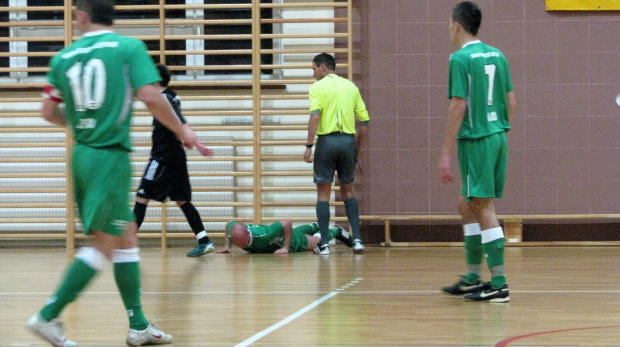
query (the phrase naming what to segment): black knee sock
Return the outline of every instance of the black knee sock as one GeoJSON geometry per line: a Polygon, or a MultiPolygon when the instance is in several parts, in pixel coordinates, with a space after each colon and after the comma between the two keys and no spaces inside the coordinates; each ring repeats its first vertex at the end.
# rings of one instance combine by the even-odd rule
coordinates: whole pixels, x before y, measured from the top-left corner
{"type": "Polygon", "coordinates": [[[144,220],[147,207],[147,205],[139,202],[136,202],[134,206],[133,212],[136,218],[136,220],[138,228],[141,226],[144,220]]]}
{"type": "Polygon", "coordinates": [[[357,239],[361,240],[360,226],[359,219],[359,209],[357,200],[354,198],[350,198],[344,201],[346,214],[349,222],[351,232],[352,232],[353,239],[357,239]]]}
{"type": "MultiPolygon", "coordinates": [[[[197,235],[205,230],[203,223],[197,210],[191,202],[187,201],[180,207],[186,217],[189,224],[194,234],[197,235]]],[[[205,232],[205,235],[199,239],[199,243],[204,244],[210,241],[208,237],[205,232]]]]}
{"type": "Polygon", "coordinates": [[[325,245],[329,244],[329,231],[330,209],[328,201],[317,201],[316,211],[318,222],[319,230],[321,234],[321,238],[320,245],[325,245]]]}

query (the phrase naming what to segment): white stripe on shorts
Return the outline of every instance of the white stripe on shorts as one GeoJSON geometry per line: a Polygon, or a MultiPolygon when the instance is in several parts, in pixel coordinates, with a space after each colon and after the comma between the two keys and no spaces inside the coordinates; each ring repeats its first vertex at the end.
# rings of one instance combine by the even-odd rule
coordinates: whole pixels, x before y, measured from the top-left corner
{"type": "Polygon", "coordinates": [[[145,176],[145,179],[149,180],[153,180],[155,176],[156,171],[159,165],[159,164],[156,160],[152,160],[150,164],[149,165],[147,172],[145,176]]]}

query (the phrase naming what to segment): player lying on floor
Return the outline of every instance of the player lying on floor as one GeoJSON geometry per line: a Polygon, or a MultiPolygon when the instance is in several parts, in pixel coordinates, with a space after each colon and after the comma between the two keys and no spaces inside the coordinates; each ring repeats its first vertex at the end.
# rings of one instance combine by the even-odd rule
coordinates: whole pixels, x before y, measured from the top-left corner
{"type": "MultiPolygon", "coordinates": [[[[263,225],[245,224],[240,222],[232,221],[228,222],[226,226],[226,235],[224,248],[215,252],[218,253],[231,253],[231,242],[240,248],[251,253],[265,253],[286,254],[290,252],[296,252],[311,251],[315,249],[320,241],[320,235],[317,223],[303,225],[293,228],[291,220],[282,220],[269,225],[263,225]]],[[[353,241],[350,234],[337,225],[329,229],[329,236],[330,240],[335,238],[349,247],[353,247],[353,241]]]]}

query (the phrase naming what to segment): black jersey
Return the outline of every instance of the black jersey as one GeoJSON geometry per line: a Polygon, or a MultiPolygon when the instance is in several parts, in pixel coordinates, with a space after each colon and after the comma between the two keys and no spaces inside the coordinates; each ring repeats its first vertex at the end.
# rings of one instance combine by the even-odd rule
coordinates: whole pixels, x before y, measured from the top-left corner
{"type": "MultiPolygon", "coordinates": [[[[173,132],[168,129],[154,118],[153,120],[152,143],[151,157],[156,160],[162,162],[186,162],[186,156],[185,151],[181,143],[173,132]]],[[[162,94],[166,99],[171,107],[173,112],[181,123],[185,124],[186,122],[181,112],[180,101],[176,92],[169,89],[165,89],[162,94]]]]}

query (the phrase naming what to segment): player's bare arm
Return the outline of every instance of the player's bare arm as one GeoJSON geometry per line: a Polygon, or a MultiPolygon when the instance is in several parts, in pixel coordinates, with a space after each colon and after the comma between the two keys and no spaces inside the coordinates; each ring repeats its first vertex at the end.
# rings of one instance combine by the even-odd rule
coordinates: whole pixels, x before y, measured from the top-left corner
{"type": "Polygon", "coordinates": [[[446,126],[441,154],[438,167],[440,180],[443,182],[452,182],[454,176],[451,170],[451,156],[456,144],[456,137],[460,128],[465,112],[467,104],[466,100],[458,97],[452,97],[449,108],[448,115],[448,120],[446,126]]]}

